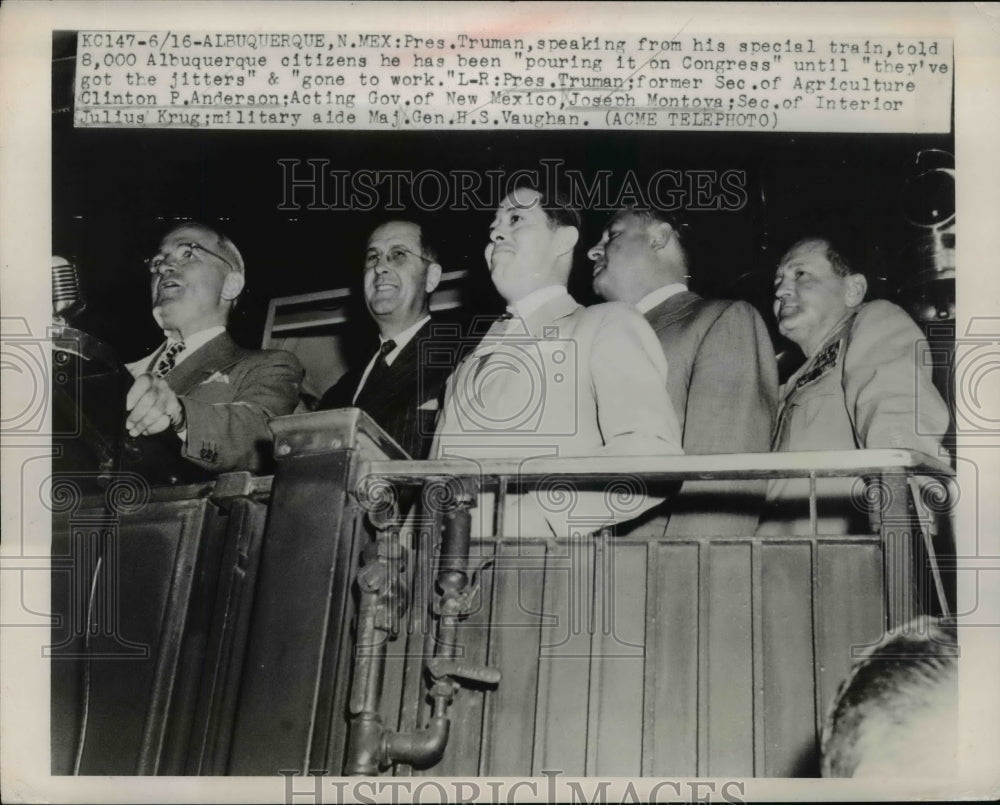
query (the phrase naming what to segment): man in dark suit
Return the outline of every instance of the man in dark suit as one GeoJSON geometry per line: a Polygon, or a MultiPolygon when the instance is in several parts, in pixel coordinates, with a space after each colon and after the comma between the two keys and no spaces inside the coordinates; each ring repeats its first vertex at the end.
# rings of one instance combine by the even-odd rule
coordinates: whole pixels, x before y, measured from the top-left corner
{"type": "Polygon", "coordinates": [[[288,352],[249,350],[238,346],[226,332],[227,319],[244,285],[244,259],[230,239],[199,223],[187,222],[171,230],[162,240],[158,254],[147,262],[151,273],[153,316],[168,338],[155,352],[127,367],[136,378],[126,398],[128,434],[133,437],[161,436],[158,440],[180,448],[180,455],[187,461],[213,473],[239,470],[260,471],[270,456],[272,436],[267,424],[271,417],[291,413],[297,404],[303,371],[296,358],[288,352]]]}
{"type": "MultiPolygon", "coordinates": [[[[777,373],[772,344],[761,316],[748,302],[705,299],[687,289],[688,263],[679,224],[661,212],[629,209],[617,213],[608,223],[600,240],[587,254],[594,263],[593,289],[605,299],[627,302],[643,313],[657,334],[668,362],[667,388],[682,429],[682,443],[685,454],[765,452],[769,449],[770,429],[777,398],[777,373]]],[[[751,535],[756,527],[764,492],[762,482],[686,482],[678,496],[670,503],[665,535],[719,534],[751,535]]]]}
{"type": "Polygon", "coordinates": [[[355,406],[364,410],[413,458],[427,458],[434,431],[441,391],[453,364],[447,348],[430,357],[428,340],[432,337],[432,320],[430,314],[430,296],[440,282],[442,271],[436,252],[425,239],[421,227],[413,221],[393,220],[378,226],[369,237],[364,260],[363,292],[367,308],[378,328],[380,345],[366,364],[348,372],[325,393],[318,406],[319,410],[355,406]]]}

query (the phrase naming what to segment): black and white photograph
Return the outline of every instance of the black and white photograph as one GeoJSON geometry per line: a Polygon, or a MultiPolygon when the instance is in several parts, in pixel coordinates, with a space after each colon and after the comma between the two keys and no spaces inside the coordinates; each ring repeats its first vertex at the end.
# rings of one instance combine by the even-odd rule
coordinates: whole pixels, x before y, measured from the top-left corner
{"type": "Polygon", "coordinates": [[[21,3],[0,12],[3,164],[3,664],[4,797],[12,801],[714,801],[955,798],[996,794],[997,633],[998,295],[994,276],[1000,15],[990,4],[732,4],[638,3],[21,3]]]}

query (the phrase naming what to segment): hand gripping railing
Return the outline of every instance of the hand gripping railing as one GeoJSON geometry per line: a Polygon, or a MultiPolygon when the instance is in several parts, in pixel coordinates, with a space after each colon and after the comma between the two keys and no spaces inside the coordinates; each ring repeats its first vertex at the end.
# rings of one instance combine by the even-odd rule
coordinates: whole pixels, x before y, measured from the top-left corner
{"type": "MultiPolygon", "coordinates": [[[[810,532],[817,534],[816,479],[826,477],[863,477],[882,486],[883,495],[871,495],[871,503],[884,502],[883,511],[870,511],[873,528],[881,530],[885,549],[886,617],[888,627],[904,622],[915,613],[916,601],[908,579],[896,571],[912,562],[911,530],[901,524],[914,518],[914,478],[931,477],[942,481],[936,493],[939,511],[947,511],[954,499],[952,467],[925,454],[905,450],[885,449],[701,456],[542,458],[526,463],[519,459],[492,459],[474,463],[459,458],[430,461],[368,459],[361,464],[357,492],[376,531],[376,541],[366,548],[358,575],[360,603],[354,677],[350,704],[352,716],[346,774],[374,774],[399,762],[421,767],[432,766],[443,756],[449,732],[448,708],[463,681],[497,685],[500,671],[457,661],[456,626],[468,611],[477,587],[469,575],[470,514],[479,490],[495,490],[500,513],[508,487],[515,482],[521,492],[558,480],[588,486],[620,480],[623,476],[641,479],[644,483],[785,478],[807,478],[810,483],[810,532]],[[394,488],[430,484],[448,486],[450,503],[441,516],[441,549],[436,581],[438,597],[432,609],[438,620],[434,655],[425,661],[433,712],[425,729],[410,733],[398,733],[385,728],[379,715],[380,692],[387,640],[398,633],[399,619],[405,608],[402,555],[399,540],[400,519],[394,488]],[[886,529],[887,524],[906,533],[886,529]]],[[[933,568],[933,548],[924,530],[920,529],[933,568]]],[[[935,575],[936,594],[946,610],[940,579],[935,575]]],[[[504,537],[501,514],[497,533],[504,537]]]]}

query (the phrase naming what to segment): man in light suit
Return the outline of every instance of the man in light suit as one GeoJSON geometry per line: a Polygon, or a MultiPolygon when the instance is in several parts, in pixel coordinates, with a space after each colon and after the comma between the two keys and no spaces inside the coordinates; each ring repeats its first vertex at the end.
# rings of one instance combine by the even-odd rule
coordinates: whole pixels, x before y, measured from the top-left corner
{"type": "MultiPolygon", "coordinates": [[[[707,300],[687,289],[688,263],[680,227],[669,215],[655,211],[626,209],[611,217],[599,241],[587,254],[594,263],[593,288],[601,297],[630,304],[647,318],[657,335],[669,366],[667,388],[681,427],[684,453],[697,454],[765,452],[769,450],[770,430],[777,394],[777,375],[774,354],[765,324],[753,306],[744,301],[707,300]]],[[[752,535],[756,528],[765,489],[764,482],[689,481],[656,519],[650,521],[650,530],[665,527],[665,535],[752,535]]]]}
{"type": "Polygon", "coordinates": [[[287,352],[250,350],[238,346],[226,332],[227,319],[244,285],[244,259],[230,239],[201,224],[189,221],[171,230],[162,240],[158,254],[148,262],[151,275],[153,314],[168,340],[152,354],[127,367],[136,378],[126,398],[128,434],[133,437],[164,435],[186,461],[212,473],[241,470],[260,471],[270,456],[272,436],[267,424],[271,417],[292,413],[297,403],[303,371],[296,358],[287,352]]]}
{"type": "Polygon", "coordinates": [[[395,219],[377,227],[368,239],[364,263],[363,292],[367,308],[379,330],[379,346],[365,366],[347,372],[325,393],[318,406],[319,410],[355,406],[366,411],[412,458],[427,458],[433,434],[443,385],[454,364],[452,349],[435,350],[432,341],[434,323],[429,312],[431,294],[440,282],[442,271],[435,249],[427,242],[420,226],[413,222],[395,219]]]}
{"type": "MultiPolygon", "coordinates": [[[[681,454],[680,430],[666,391],[667,363],[650,327],[635,310],[617,302],[583,308],[568,293],[566,287],[579,234],[579,215],[574,209],[533,189],[520,187],[503,199],[491,227],[485,255],[495,287],[508,303],[509,317],[497,323],[449,378],[432,453],[434,457],[463,457],[467,459],[650,455],[681,454]]],[[[505,513],[505,523],[517,522],[523,536],[567,535],[568,531],[587,533],[614,521],[636,516],[658,500],[640,498],[631,512],[614,511],[602,493],[583,492],[560,501],[542,492],[528,498],[518,511],[505,513]]]]}
{"type": "MultiPolygon", "coordinates": [[[[879,448],[907,448],[946,458],[940,444],[949,422],[948,409],[933,384],[930,369],[918,351],[924,335],[902,309],[884,299],[864,303],[868,281],[824,238],[803,238],[782,257],[775,275],[775,313],[781,334],[798,344],[807,360],[783,385],[772,440],[773,451],[804,451],[879,448]]],[[[862,485],[853,478],[826,478],[817,480],[817,514],[819,534],[868,533],[869,529],[862,485]]],[[[766,534],[810,533],[807,479],[774,479],[768,485],[767,504],[759,532],[766,534]]]]}

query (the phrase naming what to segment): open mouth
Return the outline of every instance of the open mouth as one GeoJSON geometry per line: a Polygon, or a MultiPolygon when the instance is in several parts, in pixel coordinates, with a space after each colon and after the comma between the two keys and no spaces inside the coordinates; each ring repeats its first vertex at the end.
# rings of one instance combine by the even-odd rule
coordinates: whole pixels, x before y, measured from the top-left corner
{"type": "Polygon", "coordinates": [[[183,287],[178,281],[171,279],[164,279],[159,282],[156,289],[156,295],[158,299],[162,299],[164,296],[169,297],[173,296],[183,287]]]}

